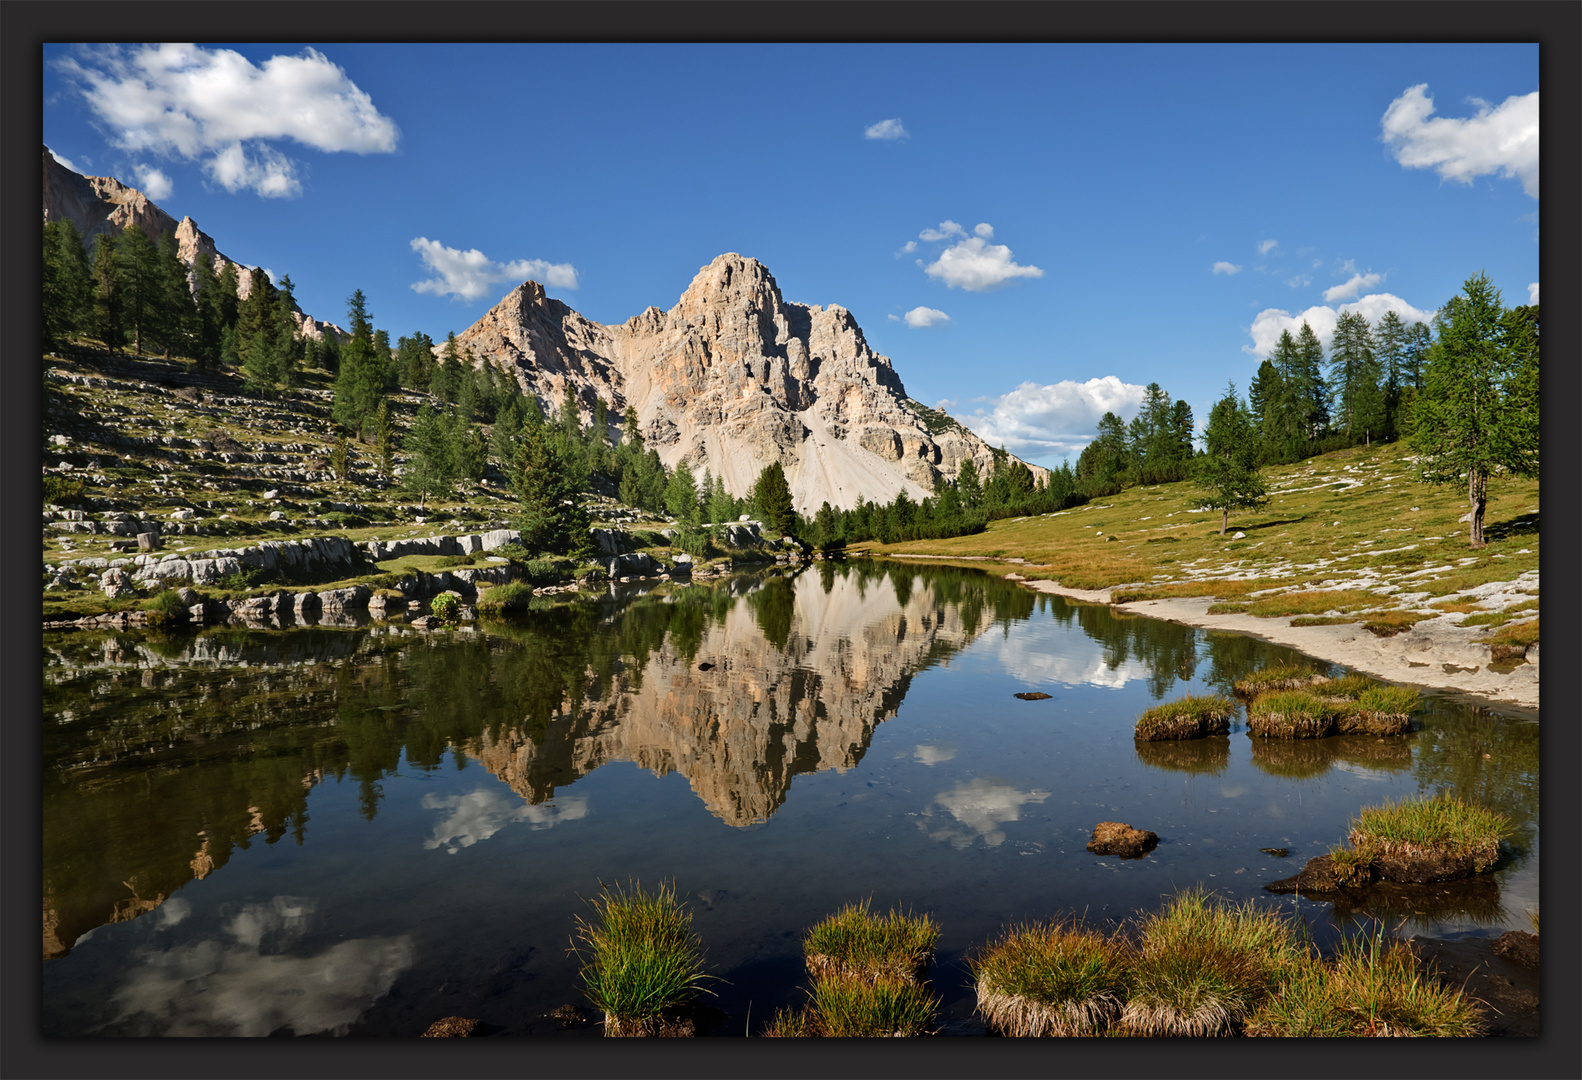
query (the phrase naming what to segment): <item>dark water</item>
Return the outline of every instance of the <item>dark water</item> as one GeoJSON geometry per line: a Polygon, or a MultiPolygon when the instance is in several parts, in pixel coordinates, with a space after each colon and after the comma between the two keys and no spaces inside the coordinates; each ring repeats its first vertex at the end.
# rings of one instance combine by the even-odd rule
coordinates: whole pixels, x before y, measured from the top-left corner
{"type": "Polygon", "coordinates": [[[691,905],[716,983],[715,1034],[739,1034],[803,999],[799,939],[806,926],[855,898],[932,912],[944,929],[934,978],[947,1031],[973,1032],[965,956],[1008,923],[1076,911],[1101,924],[1133,913],[1192,883],[1303,915],[1322,944],[1357,914],[1261,889],[1339,841],[1358,807],[1446,789],[1506,812],[1516,827],[1504,866],[1478,885],[1377,897],[1371,913],[1435,936],[1523,927],[1538,898],[1538,723],[1428,696],[1414,735],[1290,744],[1250,739],[1238,723],[1229,739],[1138,747],[1131,734],[1137,713],[1162,698],[1227,689],[1240,673],[1294,656],[1279,646],[1066,603],[972,571],[857,563],[551,605],[510,622],[427,636],[395,626],[210,631],[197,636],[55,633],[44,638],[43,1020],[46,1035],[417,1034],[442,1015],[478,1017],[495,1033],[559,1034],[548,1012],[582,998],[570,938],[599,882],[671,880],[691,905]],[[1098,820],[1121,820],[1159,833],[1160,847],[1141,861],[1094,857],[1083,846],[1098,820]],[[1034,703],[1011,696],[1034,688],[1054,696],[1034,703]]]}

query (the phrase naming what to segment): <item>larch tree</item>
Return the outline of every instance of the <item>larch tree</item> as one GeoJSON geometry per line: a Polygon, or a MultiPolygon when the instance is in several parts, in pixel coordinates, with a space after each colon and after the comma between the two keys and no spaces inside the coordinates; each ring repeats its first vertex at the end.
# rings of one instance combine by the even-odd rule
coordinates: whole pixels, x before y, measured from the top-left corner
{"type": "Polygon", "coordinates": [[[782,535],[790,532],[794,523],[794,512],[791,493],[782,465],[776,460],[762,470],[754,487],[753,498],[758,509],[765,519],[764,523],[782,535]]]}
{"type": "Polygon", "coordinates": [[[1499,291],[1482,272],[1466,281],[1462,292],[1445,305],[1436,318],[1438,340],[1430,351],[1414,413],[1413,445],[1419,454],[1420,475],[1427,483],[1465,484],[1470,508],[1469,542],[1472,548],[1485,547],[1484,524],[1489,478],[1498,471],[1535,478],[1539,472],[1538,417],[1538,339],[1536,311],[1530,317],[1504,310],[1499,291]]]}

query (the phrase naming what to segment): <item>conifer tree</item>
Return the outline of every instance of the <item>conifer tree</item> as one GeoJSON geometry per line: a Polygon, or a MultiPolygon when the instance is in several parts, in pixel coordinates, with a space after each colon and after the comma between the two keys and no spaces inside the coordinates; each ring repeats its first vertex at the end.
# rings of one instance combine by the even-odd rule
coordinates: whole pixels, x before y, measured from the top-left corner
{"type": "Polygon", "coordinates": [[[665,508],[685,529],[696,527],[699,508],[698,493],[693,475],[686,461],[682,459],[672,472],[664,494],[665,508]]]}
{"type": "Polygon", "coordinates": [[[1438,340],[1430,352],[1424,375],[1424,388],[1415,405],[1413,444],[1418,453],[1422,480],[1438,484],[1465,483],[1470,507],[1469,543],[1474,548],[1484,547],[1484,521],[1489,477],[1501,468],[1518,477],[1539,475],[1537,370],[1538,348],[1536,317],[1517,316],[1503,309],[1500,292],[1483,272],[1465,282],[1462,292],[1446,304],[1436,318],[1438,340]]]}
{"type": "Polygon", "coordinates": [[[1267,501],[1265,485],[1257,463],[1257,440],[1248,411],[1238,398],[1232,383],[1222,399],[1212,409],[1204,434],[1204,454],[1197,459],[1196,484],[1208,493],[1206,504],[1222,511],[1221,536],[1225,534],[1230,509],[1258,507],[1267,501]]]}
{"type": "Polygon", "coordinates": [[[164,290],[157,249],[154,244],[142,229],[130,224],[123,228],[116,246],[116,270],[120,281],[126,326],[133,339],[134,352],[142,355],[146,338],[153,336],[150,332],[159,330],[164,290]]]}
{"type": "Polygon", "coordinates": [[[521,509],[517,524],[528,547],[561,554],[582,555],[590,548],[589,521],[576,489],[567,482],[559,441],[541,427],[525,425],[518,439],[518,457],[515,470],[521,509]]]}
{"type": "Polygon", "coordinates": [[[114,233],[101,233],[96,237],[92,269],[93,292],[92,331],[108,349],[119,350],[124,343],[124,301],[116,249],[118,243],[114,233]]]}
{"type": "Polygon", "coordinates": [[[1371,437],[1380,421],[1377,415],[1378,381],[1373,336],[1367,320],[1358,312],[1341,312],[1331,341],[1330,356],[1332,398],[1336,406],[1335,422],[1353,442],[1371,437]]]}
{"type": "Polygon", "coordinates": [[[160,292],[158,327],[159,337],[167,352],[190,357],[196,356],[201,346],[197,311],[187,268],[180,258],[178,245],[173,233],[168,231],[161,234],[157,246],[158,275],[160,292]]]}
{"type": "Polygon", "coordinates": [[[43,334],[45,348],[50,348],[65,341],[86,327],[89,321],[93,291],[92,271],[79,233],[69,218],[46,222],[43,229],[42,294],[43,334]]]}
{"type": "Polygon", "coordinates": [[[380,459],[381,474],[388,479],[394,474],[395,427],[390,412],[388,400],[381,400],[374,422],[374,427],[380,459]]]}
{"type": "Polygon", "coordinates": [[[340,369],[335,382],[332,414],[337,421],[360,438],[373,417],[385,390],[385,363],[376,352],[372,323],[366,309],[366,299],[360,288],[347,300],[351,338],[341,350],[340,369]]]}
{"type": "Polygon", "coordinates": [[[956,486],[964,506],[969,510],[976,510],[981,507],[983,500],[983,492],[976,465],[973,459],[967,458],[960,463],[956,480],[956,486]]]}
{"type": "Polygon", "coordinates": [[[783,468],[776,460],[762,470],[754,488],[753,499],[766,525],[782,535],[791,531],[793,512],[792,498],[783,468]]]}
{"type": "Polygon", "coordinates": [[[425,506],[428,494],[444,495],[450,492],[455,472],[452,442],[446,419],[425,402],[419,409],[403,443],[408,459],[401,478],[407,492],[420,497],[420,507],[425,506]]]}

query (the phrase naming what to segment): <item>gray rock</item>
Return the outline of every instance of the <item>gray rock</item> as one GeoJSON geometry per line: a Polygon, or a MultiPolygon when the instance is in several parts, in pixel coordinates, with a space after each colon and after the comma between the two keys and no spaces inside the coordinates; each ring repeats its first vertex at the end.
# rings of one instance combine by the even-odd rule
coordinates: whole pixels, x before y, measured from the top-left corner
{"type": "Polygon", "coordinates": [[[159,537],[157,533],[153,532],[139,532],[136,536],[138,546],[140,551],[147,552],[157,550],[159,546],[159,537]]]}
{"type": "Polygon", "coordinates": [[[372,592],[366,585],[358,584],[348,587],[318,592],[316,596],[325,611],[362,608],[367,606],[372,592]]]}

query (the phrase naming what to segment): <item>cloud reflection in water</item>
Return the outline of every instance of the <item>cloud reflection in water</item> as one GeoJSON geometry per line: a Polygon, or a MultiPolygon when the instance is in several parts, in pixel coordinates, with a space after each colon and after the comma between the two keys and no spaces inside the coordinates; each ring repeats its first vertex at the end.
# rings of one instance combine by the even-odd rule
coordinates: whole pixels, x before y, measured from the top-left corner
{"type": "MultiPolygon", "coordinates": [[[[949,842],[957,849],[965,849],[981,836],[988,847],[996,847],[1006,839],[1001,824],[1019,820],[1021,807],[1030,803],[1042,803],[1051,793],[1047,791],[1023,790],[1008,783],[990,778],[980,778],[959,784],[953,789],[937,796],[935,802],[946,810],[962,828],[947,822],[937,829],[930,829],[930,822],[919,822],[932,839],[949,842]]],[[[933,818],[933,806],[921,812],[925,818],[933,818]]]]}
{"type": "Polygon", "coordinates": [[[551,803],[532,805],[482,787],[466,795],[454,796],[424,795],[420,804],[427,809],[451,811],[450,815],[435,826],[433,838],[423,841],[428,851],[444,845],[448,854],[455,854],[461,849],[487,839],[509,824],[526,821],[532,829],[547,829],[563,821],[579,820],[587,815],[587,798],[579,796],[562,797],[551,803]]]}

